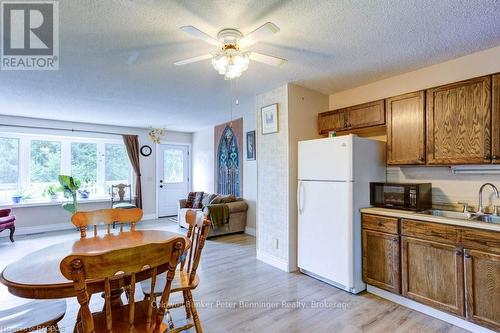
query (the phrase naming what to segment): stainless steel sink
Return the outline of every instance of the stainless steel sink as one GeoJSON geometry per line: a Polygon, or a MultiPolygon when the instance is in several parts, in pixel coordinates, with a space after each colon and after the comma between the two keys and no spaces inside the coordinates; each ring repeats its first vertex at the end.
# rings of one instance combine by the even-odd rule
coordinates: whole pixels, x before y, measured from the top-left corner
{"type": "Polygon", "coordinates": [[[480,221],[490,223],[499,223],[500,225],[500,216],[490,215],[478,215],[480,216],[475,216],[471,219],[475,221],[480,221]]]}
{"type": "Polygon", "coordinates": [[[418,213],[422,214],[435,216],[444,217],[458,219],[466,220],[470,220],[471,218],[471,213],[467,213],[451,211],[437,210],[429,210],[420,212],[418,213]]]}

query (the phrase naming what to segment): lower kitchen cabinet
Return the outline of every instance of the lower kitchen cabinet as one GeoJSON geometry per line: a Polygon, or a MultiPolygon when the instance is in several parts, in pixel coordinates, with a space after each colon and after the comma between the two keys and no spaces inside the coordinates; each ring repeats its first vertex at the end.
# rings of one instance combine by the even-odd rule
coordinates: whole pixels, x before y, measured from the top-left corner
{"type": "Polygon", "coordinates": [[[495,330],[500,331],[500,255],[480,251],[470,250],[464,250],[465,264],[465,278],[466,300],[466,315],[468,320],[495,330]]]}
{"type": "Polygon", "coordinates": [[[363,230],[362,238],[363,246],[363,280],[367,283],[392,292],[400,293],[400,258],[399,254],[400,250],[399,236],[370,230],[363,230]]]}
{"type": "Polygon", "coordinates": [[[443,244],[431,241],[412,238],[401,236],[402,248],[402,270],[402,295],[406,297],[448,312],[461,316],[465,316],[464,309],[463,266],[463,256],[462,251],[453,245],[443,244]]]}

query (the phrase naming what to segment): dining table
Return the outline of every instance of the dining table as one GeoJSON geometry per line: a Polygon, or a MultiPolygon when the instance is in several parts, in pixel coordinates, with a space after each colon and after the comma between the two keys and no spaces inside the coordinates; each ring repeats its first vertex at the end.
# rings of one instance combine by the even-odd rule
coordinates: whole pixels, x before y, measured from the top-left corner
{"type": "MultiPolygon", "coordinates": [[[[0,282],[6,286],[11,294],[28,299],[53,299],[73,297],[77,295],[72,281],[65,278],[60,271],[60,263],[67,255],[84,254],[97,255],[105,252],[153,243],[164,243],[176,237],[184,237],[186,244],[186,252],[190,245],[190,239],[178,233],[160,230],[140,230],[94,237],[83,238],[52,245],[30,253],[18,260],[7,265],[0,275],[0,282]]],[[[130,284],[129,278],[125,278],[111,280],[111,288],[114,292],[111,301],[112,305],[120,305],[123,288],[130,284]]],[[[87,284],[87,290],[89,294],[104,292],[104,280],[89,280],[87,284]]],[[[150,278],[150,270],[145,270],[136,274],[136,281],[139,282],[150,278]]],[[[159,273],[165,272],[168,268],[166,264],[157,268],[159,273]]]]}

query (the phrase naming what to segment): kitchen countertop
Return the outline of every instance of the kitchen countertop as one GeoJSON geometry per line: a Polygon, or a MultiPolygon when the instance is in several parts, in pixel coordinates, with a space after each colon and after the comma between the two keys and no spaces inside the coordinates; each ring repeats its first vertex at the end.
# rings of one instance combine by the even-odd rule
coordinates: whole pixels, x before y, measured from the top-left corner
{"type": "Polygon", "coordinates": [[[383,208],[375,208],[364,208],[360,209],[361,214],[362,213],[387,216],[400,218],[404,218],[421,221],[437,223],[453,225],[463,227],[473,228],[487,230],[496,231],[500,232],[500,224],[489,223],[485,222],[463,220],[445,217],[422,214],[416,212],[403,210],[399,210],[383,208]]]}

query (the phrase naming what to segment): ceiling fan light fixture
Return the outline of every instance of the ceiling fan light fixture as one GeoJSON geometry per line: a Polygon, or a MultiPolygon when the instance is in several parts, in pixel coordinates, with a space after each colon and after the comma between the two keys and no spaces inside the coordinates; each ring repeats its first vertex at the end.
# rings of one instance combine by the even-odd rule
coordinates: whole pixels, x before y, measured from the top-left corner
{"type": "Polygon", "coordinates": [[[233,79],[241,76],[242,73],[248,68],[249,60],[249,52],[242,52],[235,48],[227,48],[218,53],[214,54],[212,60],[212,64],[215,70],[227,80],[233,79]]]}

